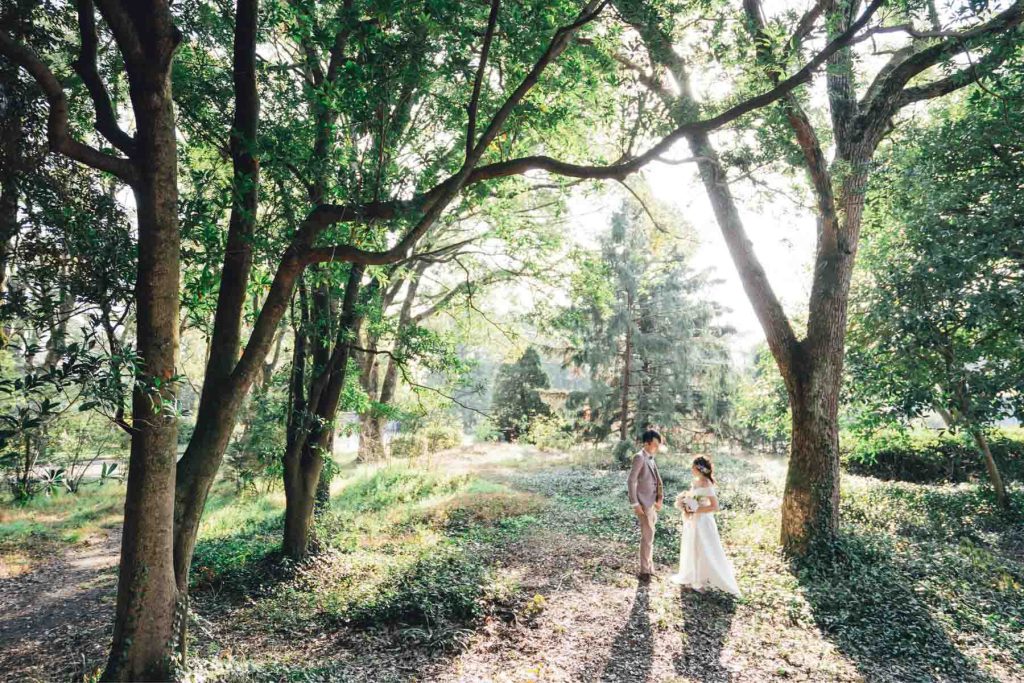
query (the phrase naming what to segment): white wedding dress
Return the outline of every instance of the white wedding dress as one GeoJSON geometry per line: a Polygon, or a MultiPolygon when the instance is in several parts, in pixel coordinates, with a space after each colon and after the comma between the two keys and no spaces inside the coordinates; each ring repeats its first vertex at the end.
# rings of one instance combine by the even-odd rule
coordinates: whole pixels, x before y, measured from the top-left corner
{"type": "MultiPolygon", "coordinates": [[[[669,579],[675,583],[701,590],[708,587],[713,587],[739,596],[740,592],[731,564],[725,554],[713,513],[700,513],[684,519],[682,533],[679,572],[669,579]]],[[[718,497],[715,490],[712,486],[693,488],[686,496],[698,499],[702,506],[709,504],[704,498],[718,497]]]]}

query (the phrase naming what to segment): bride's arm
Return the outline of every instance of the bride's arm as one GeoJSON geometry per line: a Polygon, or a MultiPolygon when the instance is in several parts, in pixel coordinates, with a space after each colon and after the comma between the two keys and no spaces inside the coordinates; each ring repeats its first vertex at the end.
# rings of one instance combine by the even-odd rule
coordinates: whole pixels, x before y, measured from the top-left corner
{"type": "Polygon", "coordinates": [[[708,496],[708,505],[698,507],[696,514],[705,513],[711,513],[719,511],[719,505],[718,501],[717,496],[708,496]]]}

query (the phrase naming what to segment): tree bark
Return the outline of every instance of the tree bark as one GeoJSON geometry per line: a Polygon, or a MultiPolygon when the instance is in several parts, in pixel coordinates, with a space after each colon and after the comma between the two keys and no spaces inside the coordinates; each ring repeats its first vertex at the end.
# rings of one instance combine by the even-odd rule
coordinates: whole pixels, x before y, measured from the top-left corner
{"type": "Polygon", "coordinates": [[[1010,509],[1009,500],[1007,496],[1002,478],[989,446],[988,440],[983,430],[979,428],[975,428],[970,431],[978,449],[984,460],[989,477],[995,492],[999,506],[1004,509],[1010,509]]]}
{"type": "MultiPolygon", "coordinates": [[[[414,320],[413,311],[422,277],[432,264],[428,261],[421,261],[415,265],[407,277],[404,298],[399,312],[395,335],[397,342],[391,354],[377,355],[379,340],[375,338],[368,345],[367,366],[362,376],[363,386],[373,401],[380,406],[387,406],[393,401],[398,381],[398,367],[394,354],[398,348],[403,332],[414,320]],[[382,379],[380,369],[382,358],[385,364],[382,379]]],[[[384,441],[386,418],[381,415],[379,408],[373,408],[365,415],[361,416],[359,458],[361,462],[384,460],[388,455],[388,448],[384,441]]],[[[384,294],[382,306],[385,311],[397,294],[397,287],[384,294]]]]}
{"type": "Polygon", "coordinates": [[[136,122],[138,180],[133,186],[138,218],[138,266],[136,288],[137,343],[143,366],[133,392],[132,436],[113,641],[103,680],[170,680],[179,620],[186,618],[174,577],[173,550],[173,517],[175,469],[178,423],[175,411],[175,368],[178,350],[178,320],[180,287],[176,135],[169,68],[179,38],[166,5],[130,18],[133,33],[146,36],[144,62],[129,61],[129,85],[136,122]]]}
{"type": "Polygon", "coordinates": [[[620,441],[626,441],[629,436],[629,393],[631,380],[633,347],[632,343],[633,329],[633,320],[632,316],[633,306],[633,295],[632,290],[627,290],[626,321],[626,329],[623,354],[623,370],[621,379],[620,416],[620,424],[619,433],[620,441]]]}
{"type": "Polygon", "coordinates": [[[801,355],[786,382],[792,414],[791,447],[782,507],[781,536],[784,548],[791,553],[804,553],[812,542],[832,538],[838,529],[839,509],[839,440],[837,415],[838,409],[839,386],[836,373],[829,369],[817,369],[812,362],[801,355]]]}
{"type": "Polygon", "coordinates": [[[255,150],[259,111],[255,72],[258,0],[238,0],[234,34],[233,69],[235,107],[230,144],[233,167],[233,199],[216,311],[195,429],[185,453],[177,465],[175,499],[175,573],[179,592],[187,594],[190,567],[200,520],[209,491],[229,442],[244,398],[261,367],[267,351],[245,372],[237,372],[244,305],[252,261],[252,238],[258,206],[259,170],[255,150]]]}

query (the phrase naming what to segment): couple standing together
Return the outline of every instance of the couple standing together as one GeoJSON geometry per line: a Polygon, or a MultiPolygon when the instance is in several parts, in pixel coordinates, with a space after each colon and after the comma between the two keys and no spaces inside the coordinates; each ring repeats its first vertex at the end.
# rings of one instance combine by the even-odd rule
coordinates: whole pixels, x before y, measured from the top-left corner
{"type": "MultiPolygon", "coordinates": [[[[675,583],[690,587],[699,591],[711,586],[738,596],[740,592],[730,564],[725,555],[713,515],[719,508],[712,465],[706,457],[698,456],[692,462],[693,483],[689,491],[679,495],[674,505],[683,512],[679,572],[670,578],[675,583]]],[[[658,431],[648,430],[642,435],[643,447],[635,456],[627,482],[629,500],[639,521],[641,532],[640,555],[640,579],[649,579],[653,572],[653,543],[658,514],[664,503],[664,486],[654,458],[663,441],[658,431]]]]}

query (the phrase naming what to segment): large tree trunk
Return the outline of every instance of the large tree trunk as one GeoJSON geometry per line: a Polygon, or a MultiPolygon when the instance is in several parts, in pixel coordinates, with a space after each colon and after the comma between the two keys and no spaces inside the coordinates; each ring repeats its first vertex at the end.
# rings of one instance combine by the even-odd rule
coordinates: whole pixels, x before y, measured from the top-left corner
{"type": "MultiPolygon", "coordinates": [[[[254,155],[259,111],[255,77],[258,1],[240,0],[237,6],[234,36],[233,73],[236,103],[230,144],[233,166],[233,201],[217,306],[195,430],[184,455],[177,466],[174,516],[175,526],[174,566],[178,589],[187,596],[190,566],[200,521],[207,497],[232,434],[243,401],[265,358],[260,357],[243,369],[238,369],[242,317],[252,259],[252,239],[258,205],[258,161],[254,155]]],[[[264,313],[284,312],[283,305],[267,303],[264,313]]],[[[294,267],[281,271],[293,281],[298,269],[294,267]]],[[[264,357],[273,336],[265,341],[264,357]]],[[[181,642],[183,657],[185,641],[182,631],[181,642]]]]}
{"type": "Polygon", "coordinates": [[[801,553],[814,541],[832,538],[837,531],[839,514],[839,443],[837,413],[838,409],[839,385],[833,372],[823,372],[804,367],[803,361],[797,361],[787,385],[792,415],[791,449],[782,507],[781,537],[784,548],[789,552],[801,553]]]}
{"type": "Polygon", "coordinates": [[[103,680],[170,680],[177,631],[176,620],[185,619],[174,575],[173,552],[173,518],[175,467],[178,425],[175,413],[175,385],[180,287],[175,124],[171,93],[170,64],[178,38],[168,11],[136,19],[139,33],[146,36],[145,47],[149,63],[130,76],[131,94],[136,119],[139,179],[134,189],[138,220],[138,266],[136,286],[137,344],[143,365],[133,393],[132,436],[113,641],[103,680]]]}

